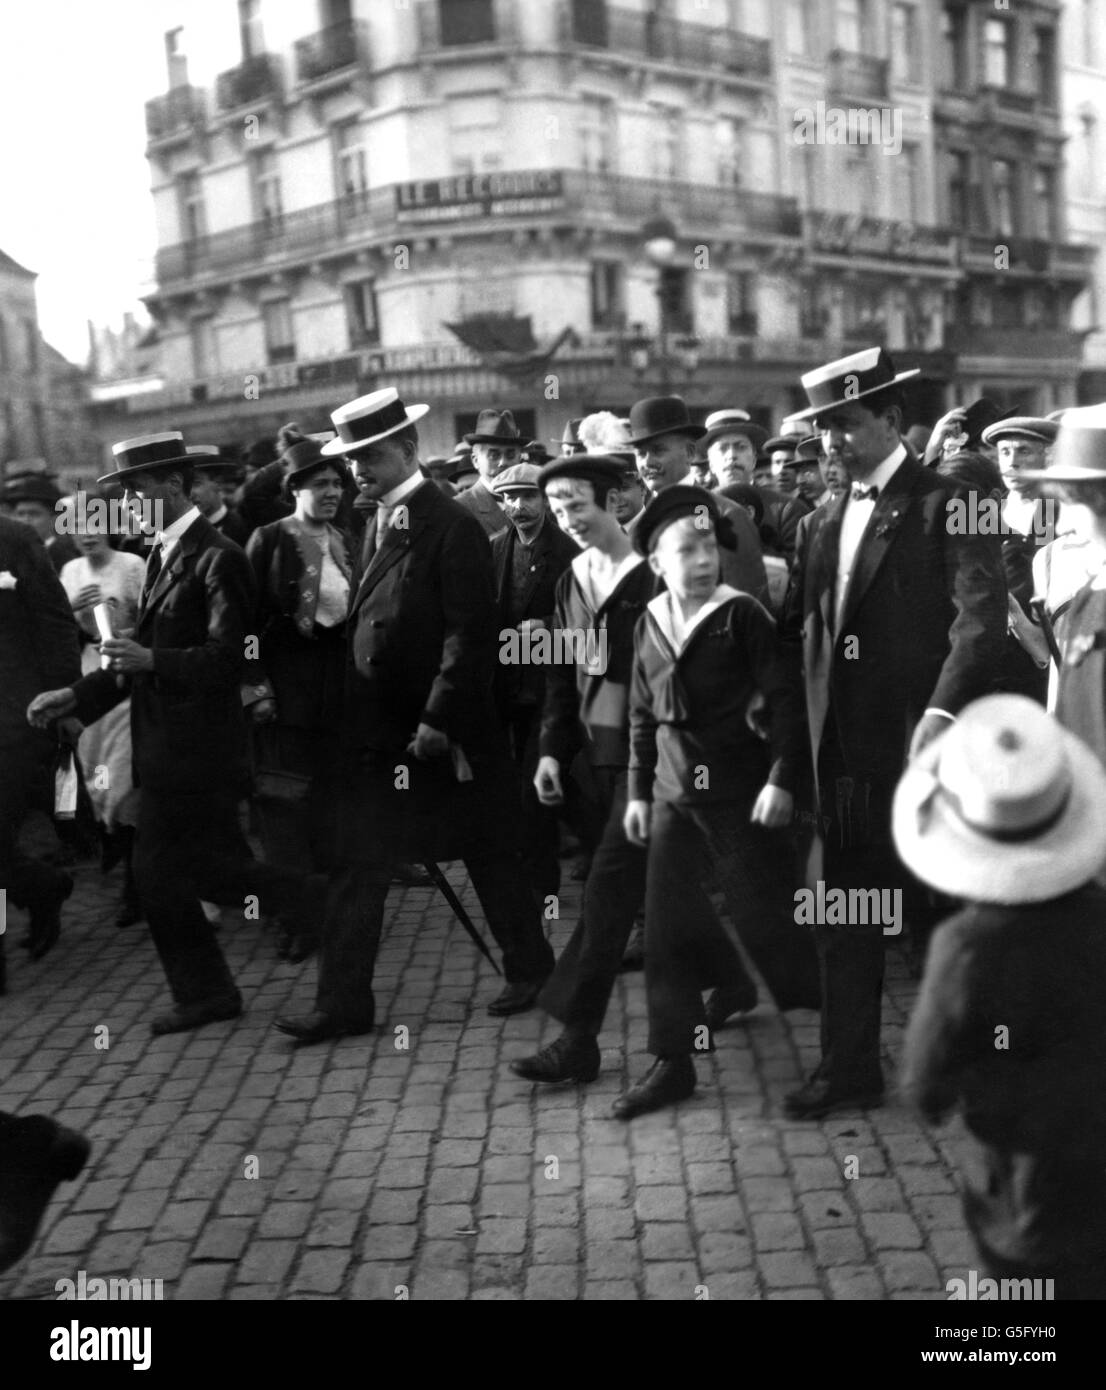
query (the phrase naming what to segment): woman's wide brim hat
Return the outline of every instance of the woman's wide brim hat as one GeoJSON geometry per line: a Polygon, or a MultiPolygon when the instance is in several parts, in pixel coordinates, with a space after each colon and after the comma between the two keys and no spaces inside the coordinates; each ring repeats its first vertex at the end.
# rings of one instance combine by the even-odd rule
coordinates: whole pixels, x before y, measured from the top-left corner
{"type": "Polygon", "coordinates": [[[189,454],[180,431],[168,431],[129,439],[112,445],[112,452],[115,464],[114,471],[97,479],[97,483],[123,482],[141,473],[156,473],[187,465],[195,468],[196,458],[189,454]]]}
{"type": "Polygon", "coordinates": [[[1033,701],[1017,694],[985,696],[962,711],[958,719],[911,762],[895,790],[892,821],[894,838],[900,857],[919,879],[939,891],[961,899],[1002,904],[1042,902],[1063,895],[1094,879],[1106,863],[1106,771],[1096,755],[1033,701]]]}
{"type": "Polygon", "coordinates": [[[873,347],[831,362],[801,376],[801,383],[810,403],[809,408],[789,415],[787,421],[809,421],[832,410],[863,400],[920,375],[920,368],[897,373],[888,353],[883,348],[873,347]]]}
{"type": "Polygon", "coordinates": [[[1039,470],[1023,470],[1019,476],[1031,480],[1048,483],[1106,483],[1106,403],[1085,407],[1067,409],[1057,425],[1050,467],[1039,470]]]}
{"type": "Polygon", "coordinates": [[[349,470],[343,458],[328,456],[323,447],[335,437],[331,431],[320,435],[306,436],[287,447],[279,459],[283,467],[282,485],[285,495],[290,497],[296,482],[326,466],[335,469],[344,483],[349,480],[349,470]]]}
{"type": "Polygon", "coordinates": [[[430,407],[426,404],[405,405],[394,388],[385,388],[356,399],[340,407],[330,414],[336,430],[336,437],[322,446],[322,454],[329,458],[341,455],[354,454],[416,422],[428,413],[430,407]]]}

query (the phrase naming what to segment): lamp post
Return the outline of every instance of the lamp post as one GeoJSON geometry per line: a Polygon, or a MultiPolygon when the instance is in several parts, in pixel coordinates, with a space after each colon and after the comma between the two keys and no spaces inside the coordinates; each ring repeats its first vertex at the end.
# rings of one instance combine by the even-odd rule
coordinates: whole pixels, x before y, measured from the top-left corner
{"type": "Polygon", "coordinates": [[[656,268],[657,276],[656,292],[658,308],[661,385],[661,394],[670,393],[668,340],[670,330],[668,298],[665,292],[664,272],[673,262],[678,251],[677,230],[669,218],[659,214],[647,221],[640,230],[647,260],[656,268]]]}

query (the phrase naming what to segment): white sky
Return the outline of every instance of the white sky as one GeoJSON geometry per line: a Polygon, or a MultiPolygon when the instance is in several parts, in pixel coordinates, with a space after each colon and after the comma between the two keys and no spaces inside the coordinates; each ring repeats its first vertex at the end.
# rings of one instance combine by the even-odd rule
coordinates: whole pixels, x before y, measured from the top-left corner
{"type": "Polygon", "coordinates": [[[149,171],[145,158],[145,102],[168,88],[163,35],[167,28],[184,24],[186,52],[203,52],[205,61],[191,64],[190,80],[206,84],[213,71],[237,61],[236,6],[223,0],[0,0],[0,248],[39,276],[36,289],[43,336],[70,359],[83,363],[87,354],[86,321],[117,324],[152,282],[155,236],[149,171]],[[216,43],[206,42],[214,26],[216,43]]]}

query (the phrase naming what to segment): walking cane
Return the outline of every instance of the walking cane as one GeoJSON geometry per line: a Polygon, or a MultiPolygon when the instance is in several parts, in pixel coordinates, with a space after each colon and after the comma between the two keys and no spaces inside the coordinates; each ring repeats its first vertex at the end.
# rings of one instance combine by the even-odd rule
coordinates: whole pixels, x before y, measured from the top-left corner
{"type": "Polygon", "coordinates": [[[437,863],[433,861],[425,861],[423,866],[451,908],[455,916],[481,953],[488,961],[497,974],[502,974],[486,944],[437,863]]]}

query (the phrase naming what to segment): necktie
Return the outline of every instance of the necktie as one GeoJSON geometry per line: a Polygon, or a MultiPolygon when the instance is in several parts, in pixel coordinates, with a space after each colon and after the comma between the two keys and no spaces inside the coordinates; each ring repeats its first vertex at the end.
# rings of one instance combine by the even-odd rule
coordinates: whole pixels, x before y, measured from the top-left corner
{"type": "Polygon", "coordinates": [[[388,530],[391,524],[395,506],[388,506],[381,504],[378,509],[377,514],[376,549],[376,553],[380,550],[384,542],[388,530]]]}
{"type": "Polygon", "coordinates": [[[162,544],[158,542],[153,549],[147,565],[143,588],[143,598],[147,597],[154,586],[161,569],[164,551],[162,544]]]}
{"type": "Polygon", "coordinates": [[[851,491],[852,499],[859,501],[870,500],[875,501],[878,495],[879,490],[877,486],[866,487],[859,484],[853,484],[851,491]]]}

